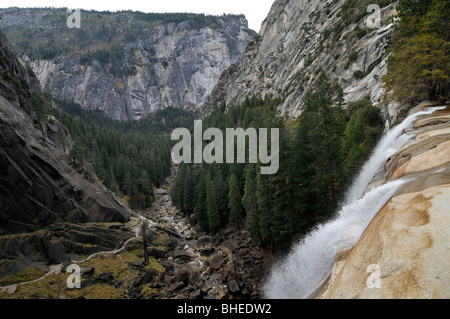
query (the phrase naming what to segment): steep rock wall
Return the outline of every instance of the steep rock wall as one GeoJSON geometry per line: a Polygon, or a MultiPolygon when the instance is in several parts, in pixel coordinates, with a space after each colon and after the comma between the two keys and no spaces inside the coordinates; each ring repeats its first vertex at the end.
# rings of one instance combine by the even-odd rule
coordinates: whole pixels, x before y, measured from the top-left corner
{"type": "Polygon", "coordinates": [[[22,57],[31,65],[42,85],[44,91],[50,92],[55,99],[73,101],[88,108],[102,110],[112,118],[122,120],[139,119],[154,111],[168,107],[185,108],[194,108],[202,104],[217,83],[220,74],[240,57],[250,39],[254,36],[254,32],[248,29],[248,23],[244,16],[227,16],[215,18],[201,26],[188,18],[184,21],[167,22],[147,21],[142,17],[143,13],[124,12],[104,14],[81,11],[81,29],[67,29],[65,18],[70,15],[63,10],[27,9],[9,8],[0,10],[0,26],[7,36],[13,38],[12,43],[21,55],[25,53],[21,50],[23,42],[37,41],[46,44],[47,38],[55,39],[52,43],[58,51],[55,56],[44,59],[22,57]],[[103,50],[108,50],[114,45],[119,46],[124,56],[119,64],[113,67],[104,63],[100,63],[95,57],[87,62],[85,54],[103,50]],[[108,33],[104,36],[96,35],[95,43],[87,44],[83,43],[83,34],[95,33],[95,23],[102,23],[110,33],[114,32],[115,36],[108,41],[108,33]],[[136,71],[122,74],[113,68],[121,68],[136,71]],[[127,35],[123,35],[126,29],[137,30],[127,35]],[[26,38],[31,33],[34,39],[26,38]],[[66,52],[66,43],[70,43],[66,52]]]}
{"type": "Polygon", "coordinates": [[[131,234],[94,226],[84,227],[85,223],[106,222],[126,223],[130,218],[131,212],[109,191],[100,184],[90,165],[70,163],[57,136],[65,138],[68,149],[72,143],[70,138],[63,126],[51,114],[51,105],[41,90],[37,79],[33,78],[16,57],[9,49],[5,38],[0,31],[0,277],[15,273],[35,262],[63,262],[69,259],[67,253],[75,250],[82,251],[84,246],[90,242],[99,245],[99,250],[103,247],[114,248],[122,241],[128,238],[131,234]]]}
{"type": "MultiPolygon", "coordinates": [[[[395,2],[383,7],[381,11],[382,22],[380,28],[370,29],[367,23],[371,13],[367,13],[363,1],[357,2],[358,7],[354,9],[360,15],[344,19],[343,15],[345,0],[333,1],[276,0],[258,35],[250,42],[239,61],[224,72],[212,94],[206,100],[204,108],[206,113],[219,102],[224,101],[229,105],[242,103],[246,97],[255,95],[263,97],[267,94],[283,97],[284,101],[279,107],[280,114],[294,119],[301,113],[303,100],[310,87],[313,85],[319,70],[323,70],[331,79],[336,79],[344,90],[344,98],[347,103],[369,95],[374,105],[380,102],[384,92],[381,79],[386,72],[387,60],[386,50],[388,38],[392,31],[392,18],[395,14],[395,2]]],[[[390,119],[395,117],[395,104],[380,104],[386,117],[390,119]]]]}

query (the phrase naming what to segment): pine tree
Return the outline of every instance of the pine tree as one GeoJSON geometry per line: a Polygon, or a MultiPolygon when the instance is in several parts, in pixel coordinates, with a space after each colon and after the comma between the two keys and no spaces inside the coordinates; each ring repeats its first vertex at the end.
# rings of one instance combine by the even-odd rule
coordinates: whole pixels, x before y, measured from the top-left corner
{"type": "Polygon", "coordinates": [[[221,218],[220,214],[217,200],[216,195],[216,190],[214,186],[214,183],[209,173],[207,174],[206,181],[206,196],[207,210],[209,225],[209,229],[211,233],[216,233],[219,229],[221,225],[221,218]]]}
{"type": "Polygon", "coordinates": [[[345,130],[341,150],[343,160],[342,167],[343,176],[347,183],[350,182],[351,178],[355,175],[366,160],[375,146],[382,133],[382,129],[383,125],[379,109],[373,106],[368,98],[349,104],[349,108],[353,109],[353,113],[350,117],[345,130]],[[355,105],[359,105],[359,109],[355,109],[355,105]]]}
{"type": "Polygon", "coordinates": [[[64,152],[66,152],[68,141],[67,143],[67,138],[63,129],[58,125],[57,130],[57,139],[64,152]]]}
{"type": "Polygon", "coordinates": [[[126,168],[125,170],[126,160],[124,156],[125,155],[120,154],[119,157],[116,162],[115,171],[115,175],[117,180],[119,184],[122,184],[124,179],[126,168]]]}
{"type": "Polygon", "coordinates": [[[194,183],[191,169],[189,165],[187,165],[184,178],[183,185],[183,210],[186,216],[188,216],[188,217],[194,213],[194,183]]]}
{"type": "Polygon", "coordinates": [[[218,170],[214,179],[213,180],[213,187],[215,192],[215,196],[217,203],[217,207],[221,222],[221,224],[225,224],[228,220],[229,211],[228,210],[228,186],[222,178],[222,174],[220,170],[218,170]]]}
{"type": "Polygon", "coordinates": [[[387,93],[392,92],[394,98],[401,103],[407,103],[412,105],[425,99],[440,100],[447,100],[450,94],[450,21],[448,14],[450,10],[450,3],[446,0],[426,0],[422,1],[408,0],[400,0],[398,8],[400,20],[396,23],[395,30],[390,47],[392,53],[389,58],[388,65],[388,73],[383,78],[387,93]]]}
{"type": "MultiPolygon", "coordinates": [[[[93,164],[95,172],[104,185],[114,192],[121,192],[126,195],[130,205],[135,208],[146,208],[153,202],[153,184],[159,185],[170,172],[171,159],[170,154],[170,143],[166,136],[153,135],[148,133],[148,127],[141,126],[142,122],[120,122],[109,119],[101,111],[91,111],[83,110],[78,104],[67,102],[61,102],[63,109],[67,110],[78,118],[74,118],[63,111],[56,111],[55,115],[68,129],[75,144],[69,155],[79,160],[85,160],[93,164]]],[[[60,139],[64,132],[59,129],[60,139]]]]}
{"type": "Polygon", "coordinates": [[[111,177],[111,181],[109,189],[114,193],[117,193],[119,189],[119,186],[117,180],[115,178],[113,170],[113,167],[111,167],[110,170],[111,177]]]}
{"type": "Polygon", "coordinates": [[[174,193],[175,197],[172,197],[176,206],[181,210],[184,211],[184,202],[183,204],[184,196],[184,182],[186,171],[187,164],[181,164],[179,173],[176,178],[174,188],[174,193]]]}
{"type": "Polygon", "coordinates": [[[294,143],[294,161],[297,166],[292,175],[294,185],[295,207],[297,214],[296,222],[298,229],[304,232],[313,225],[329,218],[334,211],[337,202],[342,191],[341,182],[341,142],[345,124],[345,118],[341,109],[333,106],[333,90],[326,76],[321,74],[316,84],[305,98],[305,108],[300,117],[294,143]]]}
{"type": "Polygon", "coordinates": [[[259,230],[262,243],[270,243],[272,250],[274,247],[273,236],[272,229],[273,223],[271,207],[271,193],[270,184],[268,181],[269,176],[261,174],[261,165],[259,160],[256,167],[256,181],[257,189],[256,193],[258,206],[260,226],[259,230]]]}
{"type": "Polygon", "coordinates": [[[153,189],[151,184],[148,178],[148,174],[145,170],[141,170],[141,175],[139,181],[139,187],[144,199],[140,206],[143,207],[148,207],[151,205],[152,201],[154,198],[153,189]]]}
{"type": "Polygon", "coordinates": [[[236,178],[234,174],[233,173],[230,177],[229,182],[229,192],[228,197],[229,201],[228,205],[229,211],[230,209],[229,221],[233,223],[238,224],[239,220],[243,217],[244,217],[244,213],[241,201],[241,197],[238,184],[236,178]]]}
{"type": "Polygon", "coordinates": [[[200,171],[196,188],[196,194],[197,194],[195,206],[195,214],[197,218],[199,224],[204,231],[209,232],[209,224],[207,207],[206,186],[206,177],[204,172],[200,171]]]}
{"type": "Polygon", "coordinates": [[[277,174],[268,176],[268,182],[271,188],[271,193],[272,229],[275,245],[284,249],[289,246],[297,230],[295,226],[295,212],[292,204],[293,200],[293,187],[291,175],[297,164],[292,161],[293,156],[291,141],[292,138],[288,131],[285,129],[281,120],[274,118],[269,125],[280,128],[280,134],[279,145],[280,149],[279,156],[280,166],[277,174]]]}
{"type": "Polygon", "coordinates": [[[246,221],[247,229],[252,239],[261,241],[260,222],[258,212],[258,207],[256,193],[256,178],[255,169],[254,165],[249,165],[246,174],[245,178],[245,182],[244,195],[242,199],[242,203],[245,209],[246,215],[246,221]]]}
{"type": "MultiPolygon", "coordinates": [[[[234,175],[236,179],[236,180],[240,193],[243,193],[244,188],[245,172],[245,164],[239,163],[231,163],[229,167],[229,176],[234,175]]],[[[247,162],[248,160],[248,152],[246,151],[247,162]]]]}
{"type": "Polygon", "coordinates": [[[133,188],[133,183],[131,177],[131,175],[129,171],[126,171],[125,176],[124,174],[123,184],[122,188],[125,193],[125,194],[130,195],[132,194],[133,188]]]}

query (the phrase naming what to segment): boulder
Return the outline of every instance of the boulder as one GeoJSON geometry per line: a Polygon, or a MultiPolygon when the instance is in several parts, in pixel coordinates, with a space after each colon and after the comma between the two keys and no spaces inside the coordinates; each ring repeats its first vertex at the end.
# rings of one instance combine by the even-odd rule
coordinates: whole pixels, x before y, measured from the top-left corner
{"type": "Polygon", "coordinates": [[[193,226],[195,226],[198,222],[197,216],[194,214],[192,214],[189,218],[189,223],[193,226]]]}
{"type": "Polygon", "coordinates": [[[187,267],[183,267],[176,272],[174,277],[173,278],[173,282],[181,282],[186,283],[189,277],[189,271],[187,267]]]}
{"type": "Polygon", "coordinates": [[[211,240],[209,236],[204,236],[200,238],[196,241],[196,247],[199,248],[203,247],[205,244],[210,243],[211,243],[211,240]]]}
{"type": "Polygon", "coordinates": [[[168,291],[171,292],[175,292],[179,290],[185,286],[185,283],[183,282],[176,282],[174,283],[168,287],[168,291]]]}
{"type": "Polygon", "coordinates": [[[191,264],[187,264],[180,269],[176,272],[174,278],[173,276],[172,282],[183,282],[187,284],[188,283],[192,285],[195,285],[201,281],[201,275],[199,267],[195,264],[193,263],[189,263],[191,264]]]}
{"type": "Polygon", "coordinates": [[[166,195],[167,194],[167,190],[165,189],[157,189],[154,191],[155,195],[160,196],[166,195]]]}
{"type": "Polygon", "coordinates": [[[238,282],[237,284],[237,280],[233,279],[234,280],[230,280],[227,284],[227,286],[230,292],[232,293],[236,293],[240,291],[240,288],[238,282]]]}
{"type": "Polygon", "coordinates": [[[211,268],[215,270],[217,270],[221,268],[225,261],[225,258],[220,253],[216,253],[208,259],[208,262],[211,268]]]}
{"type": "Polygon", "coordinates": [[[66,253],[66,250],[62,240],[52,240],[48,245],[48,253],[49,261],[53,264],[61,264],[71,259],[66,253]]]}
{"type": "Polygon", "coordinates": [[[190,284],[193,285],[197,284],[201,279],[202,278],[201,274],[199,270],[195,268],[191,268],[189,271],[189,274],[188,279],[190,284]]]}
{"type": "Polygon", "coordinates": [[[215,248],[211,247],[212,248],[207,248],[203,249],[199,252],[200,256],[204,256],[208,257],[212,255],[216,251],[215,248]]]}
{"type": "Polygon", "coordinates": [[[207,271],[210,266],[208,259],[204,261],[202,265],[200,270],[202,273],[207,271]]]}
{"type": "Polygon", "coordinates": [[[90,267],[80,267],[80,274],[83,275],[90,275],[94,273],[95,269],[96,268],[90,267]]]}
{"type": "Polygon", "coordinates": [[[189,299],[202,299],[203,295],[203,293],[201,289],[196,289],[198,290],[195,290],[189,293],[189,299]]]}
{"type": "Polygon", "coordinates": [[[174,251],[172,254],[172,255],[175,261],[176,260],[184,262],[192,260],[193,256],[187,252],[183,250],[177,250],[179,251],[174,251]]]}
{"type": "Polygon", "coordinates": [[[94,283],[94,280],[92,278],[88,278],[88,279],[81,280],[81,289],[84,289],[90,286],[94,283]]]}
{"type": "Polygon", "coordinates": [[[112,285],[114,284],[114,275],[110,272],[104,272],[106,273],[102,273],[94,278],[94,282],[97,283],[112,285]]]}
{"type": "Polygon", "coordinates": [[[222,241],[223,243],[223,238],[220,236],[218,235],[214,237],[212,241],[212,242],[214,246],[218,246],[221,245],[222,241]]]}
{"type": "Polygon", "coordinates": [[[12,285],[8,286],[9,287],[1,288],[0,292],[4,292],[4,293],[12,295],[13,294],[17,291],[18,287],[17,283],[12,285]]]}
{"type": "Polygon", "coordinates": [[[130,266],[134,267],[135,268],[141,269],[145,268],[145,267],[142,261],[139,260],[131,263],[130,262],[130,266]]]}
{"type": "Polygon", "coordinates": [[[157,259],[164,258],[166,257],[168,253],[166,251],[153,247],[149,249],[148,250],[148,255],[157,259]]]}
{"type": "Polygon", "coordinates": [[[262,250],[258,250],[256,251],[252,251],[251,256],[253,259],[257,259],[258,260],[263,258],[264,256],[264,252],[262,250]]]}
{"type": "Polygon", "coordinates": [[[188,229],[184,231],[184,235],[187,240],[189,240],[194,239],[196,234],[194,230],[190,229],[188,229]]]}
{"type": "Polygon", "coordinates": [[[159,273],[155,269],[151,268],[150,268],[138,279],[136,287],[137,286],[144,285],[152,282],[156,279],[159,273]]]}
{"type": "Polygon", "coordinates": [[[235,251],[238,247],[239,249],[239,242],[235,239],[229,239],[225,241],[221,244],[221,245],[231,250],[231,251],[235,251]]]}

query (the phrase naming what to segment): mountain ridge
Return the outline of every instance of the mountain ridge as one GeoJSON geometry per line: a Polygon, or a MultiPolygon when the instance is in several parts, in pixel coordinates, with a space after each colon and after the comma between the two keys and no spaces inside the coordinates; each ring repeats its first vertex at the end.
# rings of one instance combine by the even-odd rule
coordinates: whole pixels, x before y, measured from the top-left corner
{"type": "Polygon", "coordinates": [[[81,11],[81,29],[69,29],[66,25],[66,19],[71,14],[61,9],[22,9],[10,8],[0,10],[1,15],[0,26],[8,36],[13,46],[32,67],[45,90],[51,93],[55,99],[75,102],[90,108],[102,110],[114,120],[139,119],[152,112],[169,106],[179,108],[194,108],[202,103],[216,83],[221,72],[238,59],[250,38],[254,36],[254,31],[248,29],[248,23],[243,15],[208,16],[197,14],[149,14],[128,11],[116,12],[81,11]]]}

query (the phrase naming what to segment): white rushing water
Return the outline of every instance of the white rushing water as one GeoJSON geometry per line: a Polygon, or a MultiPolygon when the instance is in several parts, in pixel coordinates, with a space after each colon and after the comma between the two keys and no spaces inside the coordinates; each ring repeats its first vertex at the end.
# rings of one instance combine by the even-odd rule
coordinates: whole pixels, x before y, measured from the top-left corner
{"type": "Polygon", "coordinates": [[[401,135],[404,129],[408,128],[417,118],[423,115],[427,115],[446,108],[445,106],[443,107],[439,107],[427,108],[427,110],[418,112],[408,117],[400,124],[396,126],[385,135],[380,141],[373,152],[372,155],[362,168],[359,174],[354,181],[346,197],[344,205],[347,205],[360,198],[363,194],[367,186],[379,169],[382,169],[388,159],[398,151],[411,137],[407,134],[401,135]]]}
{"type": "Polygon", "coordinates": [[[370,158],[363,167],[347,193],[341,209],[338,213],[336,218],[318,227],[292,248],[291,252],[273,267],[271,273],[263,287],[265,297],[277,299],[299,299],[311,297],[327,279],[331,273],[335,259],[336,253],[352,248],[357,242],[373,218],[402,185],[409,181],[399,180],[384,184],[366,192],[367,187],[369,183],[390,157],[396,153],[412,136],[406,134],[402,134],[403,130],[411,125],[419,116],[429,114],[446,107],[440,108],[431,108],[411,115],[400,124],[391,130],[381,139],[370,158]]]}

